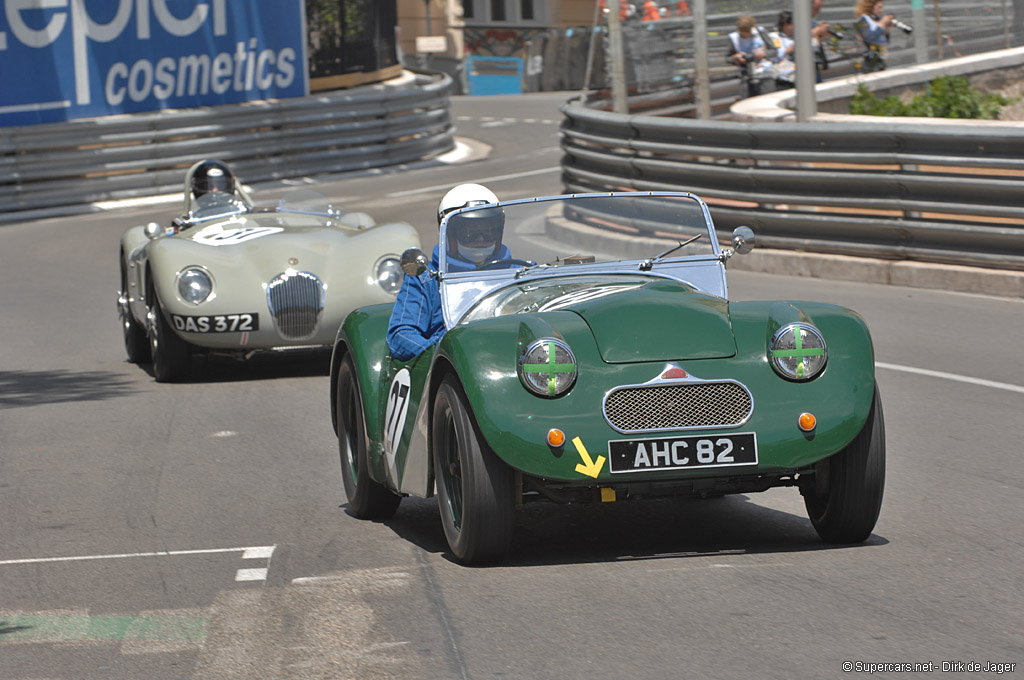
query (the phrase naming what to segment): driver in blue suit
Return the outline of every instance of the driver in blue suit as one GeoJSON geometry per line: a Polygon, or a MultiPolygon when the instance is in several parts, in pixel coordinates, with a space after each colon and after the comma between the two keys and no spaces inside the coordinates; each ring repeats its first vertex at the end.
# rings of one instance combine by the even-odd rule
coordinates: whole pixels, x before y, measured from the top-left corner
{"type": "MultiPolygon", "coordinates": [[[[427,271],[419,276],[406,276],[397,297],[389,323],[386,339],[392,358],[402,361],[412,359],[440,340],[445,331],[438,282],[427,271]]],[[[461,272],[474,270],[489,262],[511,258],[510,250],[502,243],[504,217],[502,211],[489,209],[465,213],[465,218],[450,220],[448,226],[446,262],[448,272],[461,272]]],[[[458,185],[446,193],[439,203],[437,212],[438,226],[448,213],[466,207],[499,203],[496,195],[484,186],[470,183],[458,185]]],[[[439,268],[439,243],[433,250],[430,268],[435,271],[439,268]]]]}

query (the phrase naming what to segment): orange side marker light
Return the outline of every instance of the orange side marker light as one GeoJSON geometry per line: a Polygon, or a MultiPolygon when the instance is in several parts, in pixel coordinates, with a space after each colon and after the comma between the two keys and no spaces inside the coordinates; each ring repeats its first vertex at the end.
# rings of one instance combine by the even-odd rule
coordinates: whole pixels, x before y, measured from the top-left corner
{"type": "Polygon", "coordinates": [[[547,435],[547,441],[548,445],[555,448],[559,448],[563,446],[566,438],[564,432],[556,428],[552,428],[547,435]]]}
{"type": "Polygon", "coordinates": [[[816,419],[813,414],[805,412],[800,415],[798,419],[798,425],[801,430],[805,432],[809,432],[815,429],[816,425],[816,419]]]}

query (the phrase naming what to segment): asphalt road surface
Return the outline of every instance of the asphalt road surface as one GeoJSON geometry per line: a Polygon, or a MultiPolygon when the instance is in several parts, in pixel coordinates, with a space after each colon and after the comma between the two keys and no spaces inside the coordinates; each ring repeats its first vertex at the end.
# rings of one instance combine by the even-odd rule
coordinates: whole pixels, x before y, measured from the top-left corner
{"type": "MultiPolygon", "coordinates": [[[[156,384],[147,369],[126,362],[115,310],[118,236],[131,225],[175,215],[177,202],[159,203],[0,226],[0,677],[5,679],[484,678],[829,678],[866,673],[870,664],[934,664],[930,677],[1002,663],[1024,673],[1023,431],[1024,427],[1023,300],[735,272],[729,280],[733,299],[817,299],[847,305],[863,314],[873,333],[889,449],[885,499],[875,533],[861,546],[837,547],[820,544],[794,488],[709,501],[664,501],[584,507],[534,504],[518,515],[511,559],[496,568],[465,568],[450,559],[434,500],[405,500],[392,520],[366,523],[347,514],[330,414],[326,361],[208,363],[190,384],[156,384]]],[[[458,134],[491,147],[459,162],[316,180],[316,187],[343,207],[416,224],[429,244],[436,240],[433,212],[442,191],[461,181],[483,181],[503,198],[559,193],[558,95],[453,99],[458,134]]],[[[287,186],[254,187],[260,199],[273,199],[287,186]]],[[[873,669],[878,678],[909,676],[892,666],[873,669]]],[[[994,668],[968,677],[995,677],[994,668]]]]}

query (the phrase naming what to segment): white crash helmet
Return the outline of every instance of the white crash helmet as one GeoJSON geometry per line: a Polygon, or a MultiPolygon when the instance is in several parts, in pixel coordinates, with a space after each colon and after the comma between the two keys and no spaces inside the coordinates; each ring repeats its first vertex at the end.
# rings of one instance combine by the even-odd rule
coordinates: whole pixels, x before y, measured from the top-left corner
{"type": "Polygon", "coordinates": [[[454,210],[475,205],[494,204],[499,202],[497,196],[490,190],[483,185],[472,183],[457,185],[446,193],[439,203],[437,213],[439,226],[446,214],[454,210]]]}

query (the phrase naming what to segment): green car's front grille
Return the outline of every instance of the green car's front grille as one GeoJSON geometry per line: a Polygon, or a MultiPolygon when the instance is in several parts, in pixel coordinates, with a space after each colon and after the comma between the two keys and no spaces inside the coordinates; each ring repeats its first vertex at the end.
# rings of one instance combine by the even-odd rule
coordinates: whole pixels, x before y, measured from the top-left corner
{"type": "Polygon", "coordinates": [[[613,389],[605,398],[604,415],[612,427],[622,432],[637,432],[718,427],[735,427],[744,424],[752,413],[753,401],[751,394],[742,384],[732,381],[718,381],[626,386],[613,389]]]}

